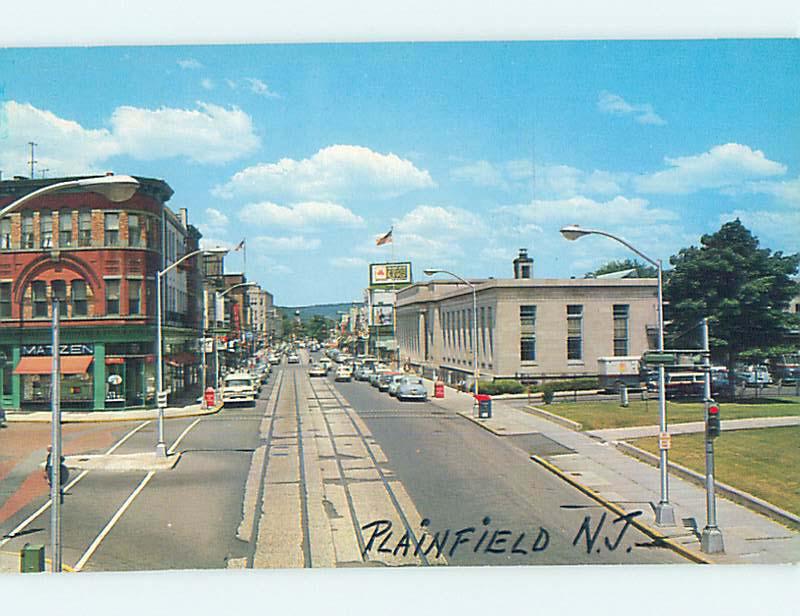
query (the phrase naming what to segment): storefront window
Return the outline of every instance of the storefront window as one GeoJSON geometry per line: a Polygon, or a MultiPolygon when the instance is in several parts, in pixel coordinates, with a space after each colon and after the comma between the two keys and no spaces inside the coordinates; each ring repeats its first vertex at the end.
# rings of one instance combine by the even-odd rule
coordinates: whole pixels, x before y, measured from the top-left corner
{"type": "Polygon", "coordinates": [[[71,292],[72,314],[74,316],[86,316],[88,312],[87,291],[86,282],[82,280],[74,280],[71,284],[71,292]]]}
{"type": "Polygon", "coordinates": [[[48,317],[47,285],[47,283],[43,281],[34,281],[31,286],[32,290],[33,316],[36,317],[48,317]]]}
{"type": "MultiPolygon", "coordinates": [[[[61,381],[61,394],[62,406],[67,407],[71,405],[81,406],[93,403],[93,382],[90,374],[79,374],[77,375],[63,375],[61,381]]],[[[33,403],[49,403],[50,397],[51,375],[46,373],[39,375],[22,375],[22,402],[33,403]]]]}

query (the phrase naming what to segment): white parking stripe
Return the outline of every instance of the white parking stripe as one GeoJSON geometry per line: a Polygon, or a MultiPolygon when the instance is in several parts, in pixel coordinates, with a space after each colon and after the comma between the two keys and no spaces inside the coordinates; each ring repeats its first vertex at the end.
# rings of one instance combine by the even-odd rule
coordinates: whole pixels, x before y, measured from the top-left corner
{"type": "Polygon", "coordinates": [[[169,449],[167,453],[171,456],[175,451],[175,450],[182,440],[202,419],[203,418],[198,418],[184,430],[169,449]]]}
{"type": "MultiPolygon", "coordinates": [[[[46,511],[50,508],[52,500],[48,499],[40,508],[23,521],[7,535],[4,539],[0,540],[0,548],[16,537],[15,536],[46,511]]],[[[112,453],[146,425],[150,423],[150,419],[134,428],[125,435],[121,439],[105,452],[105,456],[112,453]]],[[[84,470],[71,481],[64,486],[63,490],[66,492],[74,486],[83,478],[88,474],[89,470],[84,470]]]]}

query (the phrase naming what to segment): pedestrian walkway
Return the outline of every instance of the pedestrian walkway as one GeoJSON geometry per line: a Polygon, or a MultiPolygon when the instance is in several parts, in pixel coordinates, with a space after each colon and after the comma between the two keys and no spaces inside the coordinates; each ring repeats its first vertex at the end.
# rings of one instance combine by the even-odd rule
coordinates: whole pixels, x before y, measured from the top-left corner
{"type": "MultiPolygon", "coordinates": [[[[800,426],[800,416],[783,416],[781,417],[766,417],[725,420],[720,423],[722,431],[730,431],[763,428],[800,426]]],[[[599,429],[584,432],[592,436],[609,442],[647,437],[658,436],[661,428],[657,425],[620,428],[599,429]]],[[[682,423],[669,424],[669,431],[672,435],[700,433],[705,431],[705,422],[686,422],[682,423]]]]}
{"type": "MultiPolygon", "coordinates": [[[[472,395],[446,388],[445,399],[431,399],[434,404],[457,413],[500,437],[528,434],[538,434],[557,444],[559,453],[541,456],[564,473],[570,480],[583,486],[601,498],[629,512],[640,510],[644,513],[638,518],[645,524],[691,551],[701,555],[699,536],[706,521],[706,494],[703,489],[687,481],[670,475],[670,503],[675,507],[676,527],[656,527],[653,507],[660,499],[660,476],[657,468],[626,455],[607,442],[533,415],[502,401],[493,401],[493,417],[482,421],[474,416],[472,395]]],[[[742,506],[718,497],[717,503],[718,521],[724,536],[725,554],[703,555],[708,561],[723,563],[786,563],[800,561],[800,534],[742,506]]],[[[427,382],[432,392],[432,383],[427,382]]]]}
{"type": "MultiPolygon", "coordinates": [[[[158,415],[158,409],[138,409],[136,410],[114,411],[102,411],[82,412],[74,411],[62,412],[62,424],[79,423],[133,421],[143,421],[156,419],[158,415]]],[[[210,408],[205,408],[199,403],[194,403],[183,406],[173,406],[165,409],[165,418],[170,419],[207,415],[217,413],[222,407],[222,403],[210,408]]],[[[51,411],[37,411],[35,412],[7,412],[6,419],[8,423],[50,423],[52,416],[51,411]]]]}

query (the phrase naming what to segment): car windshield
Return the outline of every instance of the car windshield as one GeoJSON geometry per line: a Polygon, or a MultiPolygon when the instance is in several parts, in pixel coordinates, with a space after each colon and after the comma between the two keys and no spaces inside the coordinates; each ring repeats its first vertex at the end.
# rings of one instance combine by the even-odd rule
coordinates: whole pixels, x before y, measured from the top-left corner
{"type": "Polygon", "coordinates": [[[406,378],[405,380],[405,384],[412,385],[421,385],[423,384],[421,379],[417,378],[406,378]]]}
{"type": "Polygon", "coordinates": [[[226,386],[231,387],[237,387],[250,386],[252,382],[248,379],[230,379],[226,381],[226,386]]]}

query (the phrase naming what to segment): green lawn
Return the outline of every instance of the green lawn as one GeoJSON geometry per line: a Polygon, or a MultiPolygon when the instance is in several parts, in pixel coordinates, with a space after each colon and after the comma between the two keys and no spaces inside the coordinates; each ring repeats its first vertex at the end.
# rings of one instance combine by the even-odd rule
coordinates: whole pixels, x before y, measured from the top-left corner
{"type": "MultiPolygon", "coordinates": [[[[715,441],[715,472],[717,480],[743,490],[796,514],[800,514],[800,427],[781,427],[724,432],[715,441]]],[[[704,434],[690,434],[673,436],[669,459],[700,473],[705,473],[704,434]]],[[[630,441],[636,446],[655,454],[658,452],[657,440],[654,436],[630,441]]]]}
{"type": "MultiPolygon", "coordinates": [[[[655,397],[645,401],[631,399],[630,406],[624,409],[615,401],[558,402],[548,405],[538,403],[535,405],[557,415],[582,423],[584,430],[652,425],[657,425],[659,421],[658,402],[655,397]]],[[[800,415],[800,402],[795,398],[761,398],[720,404],[722,420],[731,419],[800,415]]],[[[669,424],[704,420],[703,404],[699,402],[684,402],[667,400],[667,419],[669,424]]]]}

